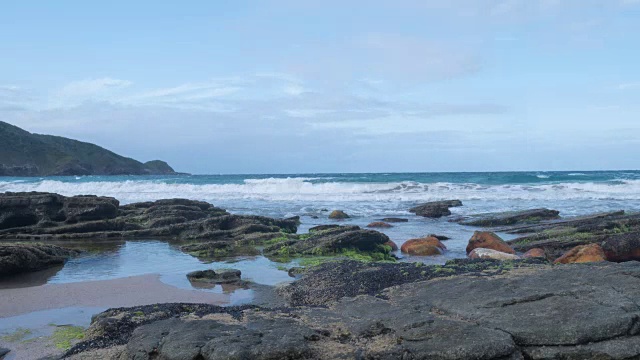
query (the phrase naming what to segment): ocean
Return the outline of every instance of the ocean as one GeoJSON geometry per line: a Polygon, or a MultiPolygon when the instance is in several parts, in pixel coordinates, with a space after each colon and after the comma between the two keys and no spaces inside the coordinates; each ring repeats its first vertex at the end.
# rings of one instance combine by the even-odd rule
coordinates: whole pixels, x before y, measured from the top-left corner
{"type": "MultiPolygon", "coordinates": [[[[543,207],[559,210],[562,217],[617,210],[640,211],[640,171],[570,171],[566,172],[497,172],[475,173],[388,173],[225,175],[129,176],[97,176],[30,178],[0,178],[0,191],[37,191],[58,193],[64,195],[92,194],[116,197],[122,204],[168,198],[185,198],[206,201],[235,213],[280,217],[301,216],[300,233],[305,232],[312,226],[335,222],[327,218],[329,210],[341,209],[352,217],[340,223],[364,226],[383,217],[406,217],[410,222],[394,224],[393,228],[381,230],[399,245],[409,239],[434,233],[451,237],[446,243],[448,250],[443,256],[418,259],[430,263],[442,263],[449,259],[466,257],[465,247],[475,228],[463,226],[441,219],[428,219],[409,214],[408,209],[421,202],[448,199],[461,199],[464,206],[451,209],[453,216],[543,207]]],[[[509,240],[513,235],[499,234],[509,240]]]]}

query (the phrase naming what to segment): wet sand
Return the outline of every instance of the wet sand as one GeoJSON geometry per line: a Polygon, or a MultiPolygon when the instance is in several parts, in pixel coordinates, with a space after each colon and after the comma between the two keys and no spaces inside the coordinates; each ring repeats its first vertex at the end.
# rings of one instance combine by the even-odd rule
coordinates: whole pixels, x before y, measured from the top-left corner
{"type": "Polygon", "coordinates": [[[202,291],[181,289],[165,284],[159,280],[159,275],[143,275],[139,276],[110,280],[60,284],[49,284],[24,288],[0,289],[0,317],[9,317],[36,311],[69,307],[121,307],[170,302],[194,302],[224,305],[230,303],[230,296],[226,294],[220,294],[202,291]]]}

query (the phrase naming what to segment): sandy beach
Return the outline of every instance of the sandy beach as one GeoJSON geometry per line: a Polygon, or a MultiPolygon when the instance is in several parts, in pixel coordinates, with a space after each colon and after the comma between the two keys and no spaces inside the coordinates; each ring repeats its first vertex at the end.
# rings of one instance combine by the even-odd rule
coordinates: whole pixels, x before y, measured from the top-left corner
{"type": "Polygon", "coordinates": [[[120,307],[168,302],[193,302],[226,305],[229,301],[229,295],[201,291],[180,289],[160,282],[158,275],[144,275],[111,280],[61,284],[48,284],[34,287],[11,289],[0,289],[0,317],[9,317],[35,311],[68,307],[120,307]]]}

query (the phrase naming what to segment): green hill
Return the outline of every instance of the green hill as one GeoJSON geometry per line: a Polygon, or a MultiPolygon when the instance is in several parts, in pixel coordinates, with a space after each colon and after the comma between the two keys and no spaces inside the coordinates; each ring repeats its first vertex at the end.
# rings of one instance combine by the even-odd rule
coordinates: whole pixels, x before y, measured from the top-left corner
{"type": "Polygon", "coordinates": [[[40,176],[73,175],[158,175],[175,174],[174,170],[165,162],[158,160],[142,163],[136,160],[121,156],[99,146],[93,144],[56,136],[33,134],[10,124],[0,121],[0,176],[40,176]]]}

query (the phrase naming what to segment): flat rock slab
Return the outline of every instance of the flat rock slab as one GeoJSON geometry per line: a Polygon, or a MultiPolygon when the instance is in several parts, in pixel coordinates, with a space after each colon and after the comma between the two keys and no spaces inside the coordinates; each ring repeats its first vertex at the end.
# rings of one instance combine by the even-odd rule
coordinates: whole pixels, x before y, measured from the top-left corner
{"type": "Polygon", "coordinates": [[[408,211],[416,214],[416,215],[425,217],[434,218],[438,218],[451,215],[449,208],[462,206],[462,202],[459,200],[445,200],[439,201],[425,203],[414,207],[408,211]]]}
{"type": "Polygon", "coordinates": [[[68,249],[53,245],[21,243],[13,244],[0,244],[0,276],[6,276],[26,272],[38,271],[52,266],[64,264],[67,259],[78,254],[79,251],[68,249]]]}
{"type": "Polygon", "coordinates": [[[232,283],[241,281],[241,271],[234,269],[220,269],[216,270],[209,270],[197,271],[191,272],[186,275],[190,282],[202,282],[215,284],[219,284],[232,283]]]}
{"type": "Polygon", "coordinates": [[[128,329],[130,335],[118,339],[127,346],[117,354],[118,359],[300,359],[524,359],[626,359],[640,357],[640,299],[640,262],[600,264],[522,267],[494,274],[470,273],[405,284],[388,288],[376,294],[342,298],[325,307],[302,307],[276,310],[247,307],[228,313],[218,308],[207,311],[201,306],[170,304],[159,305],[181,308],[181,312],[168,314],[153,319],[141,320],[136,327],[127,321],[136,310],[153,318],[154,310],[121,309],[97,315],[89,331],[102,336],[88,340],[95,344],[118,329],[128,329]],[[116,327],[110,331],[108,324],[116,327]]]}
{"type": "Polygon", "coordinates": [[[470,226],[487,227],[506,226],[520,224],[531,224],[547,220],[558,219],[559,217],[559,211],[542,208],[527,210],[480,214],[456,220],[454,221],[464,225],[470,226]]]}

